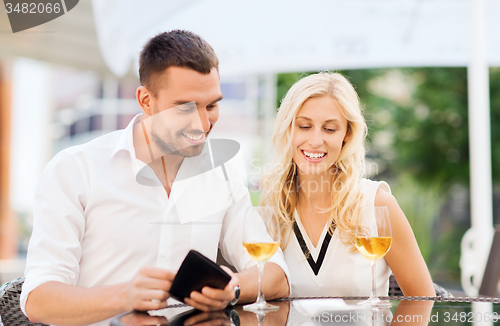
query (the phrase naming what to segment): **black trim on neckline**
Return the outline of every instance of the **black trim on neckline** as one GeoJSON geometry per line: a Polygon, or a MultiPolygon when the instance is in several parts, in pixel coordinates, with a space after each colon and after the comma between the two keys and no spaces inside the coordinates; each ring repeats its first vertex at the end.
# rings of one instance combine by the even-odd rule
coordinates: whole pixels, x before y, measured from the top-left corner
{"type": "Polygon", "coordinates": [[[318,275],[320,269],[324,260],[326,252],[332,236],[328,230],[326,235],[322,244],[320,252],[317,261],[315,262],[305,242],[302,234],[296,221],[294,221],[293,229],[296,237],[302,250],[302,251],[315,275],[318,275]]]}

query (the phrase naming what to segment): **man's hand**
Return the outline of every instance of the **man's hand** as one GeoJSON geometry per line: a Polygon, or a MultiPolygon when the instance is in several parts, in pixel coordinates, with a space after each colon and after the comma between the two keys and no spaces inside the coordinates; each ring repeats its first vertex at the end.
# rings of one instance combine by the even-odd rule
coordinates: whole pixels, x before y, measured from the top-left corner
{"type": "Polygon", "coordinates": [[[235,293],[234,289],[240,282],[237,276],[230,269],[225,266],[221,266],[231,277],[230,281],[223,290],[206,287],[202,289],[201,293],[196,291],[191,292],[190,298],[185,298],[185,303],[186,303],[195,308],[202,311],[210,311],[221,310],[225,308],[235,297],[235,293]]]}
{"type": "Polygon", "coordinates": [[[125,289],[125,302],[126,310],[137,310],[141,311],[162,309],[167,307],[168,305],[166,301],[170,296],[169,292],[175,273],[168,270],[151,267],[140,268],[140,270],[125,289]]]}

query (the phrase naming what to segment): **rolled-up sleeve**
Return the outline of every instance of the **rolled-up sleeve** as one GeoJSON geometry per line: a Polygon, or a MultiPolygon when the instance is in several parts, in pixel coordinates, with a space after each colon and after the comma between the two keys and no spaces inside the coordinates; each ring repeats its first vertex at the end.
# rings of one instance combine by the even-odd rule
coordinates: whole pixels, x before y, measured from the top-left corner
{"type": "Polygon", "coordinates": [[[85,220],[84,213],[88,186],[85,180],[85,169],[76,156],[64,151],[56,155],[44,170],[37,189],[34,205],[34,211],[33,232],[28,246],[27,261],[25,272],[25,280],[20,299],[21,310],[26,314],[25,305],[30,292],[43,283],[50,281],[56,281],[71,285],[76,285],[79,275],[79,264],[81,256],[81,243],[85,229],[85,220]]]}

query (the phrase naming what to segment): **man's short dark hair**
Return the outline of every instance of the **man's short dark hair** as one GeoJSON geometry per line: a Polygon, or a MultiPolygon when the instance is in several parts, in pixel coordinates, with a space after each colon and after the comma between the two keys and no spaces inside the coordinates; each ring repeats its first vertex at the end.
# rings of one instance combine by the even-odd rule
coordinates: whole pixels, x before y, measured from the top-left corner
{"type": "Polygon", "coordinates": [[[203,39],[199,36],[189,31],[176,30],[159,34],[149,40],[141,51],[139,63],[139,76],[141,85],[147,88],[155,94],[159,87],[157,77],[165,71],[168,67],[173,66],[187,68],[194,70],[203,74],[209,74],[212,68],[218,69],[218,59],[212,47],[203,39]]]}

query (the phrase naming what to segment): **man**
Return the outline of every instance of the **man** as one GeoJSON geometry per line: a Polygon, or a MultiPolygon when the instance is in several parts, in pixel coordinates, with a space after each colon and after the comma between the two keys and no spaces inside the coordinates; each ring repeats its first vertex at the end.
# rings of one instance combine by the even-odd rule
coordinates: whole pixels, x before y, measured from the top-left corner
{"type": "MultiPolygon", "coordinates": [[[[222,98],[219,82],[218,61],[212,48],[197,35],[182,30],[159,34],[150,40],[141,53],[139,70],[141,85],[135,95],[144,114],[135,117],[126,129],[107,134],[88,143],[67,149],[57,154],[44,170],[35,200],[33,233],[29,246],[21,304],[22,309],[31,321],[63,325],[86,325],[101,321],[130,310],[153,310],[167,307],[170,286],[183,259],[190,249],[196,249],[214,260],[218,244],[225,258],[240,271],[236,275],[227,270],[233,278],[224,290],[205,287],[201,293],[193,292],[184,302],[198,309],[206,311],[221,309],[235,299],[235,287],[239,284],[242,290],[238,303],[254,301],[257,294],[257,268],[243,251],[241,215],[251,206],[248,194],[238,182],[230,161],[223,168],[213,165],[211,170],[200,174],[192,173],[205,161],[214,162],[209,142],[204,141],[219,117],[218,103],[222,98]]],[[[266,266],[263,290],[268,299],[286,296],[289,292],[288,272],[280,250],[266,266]]]]}

